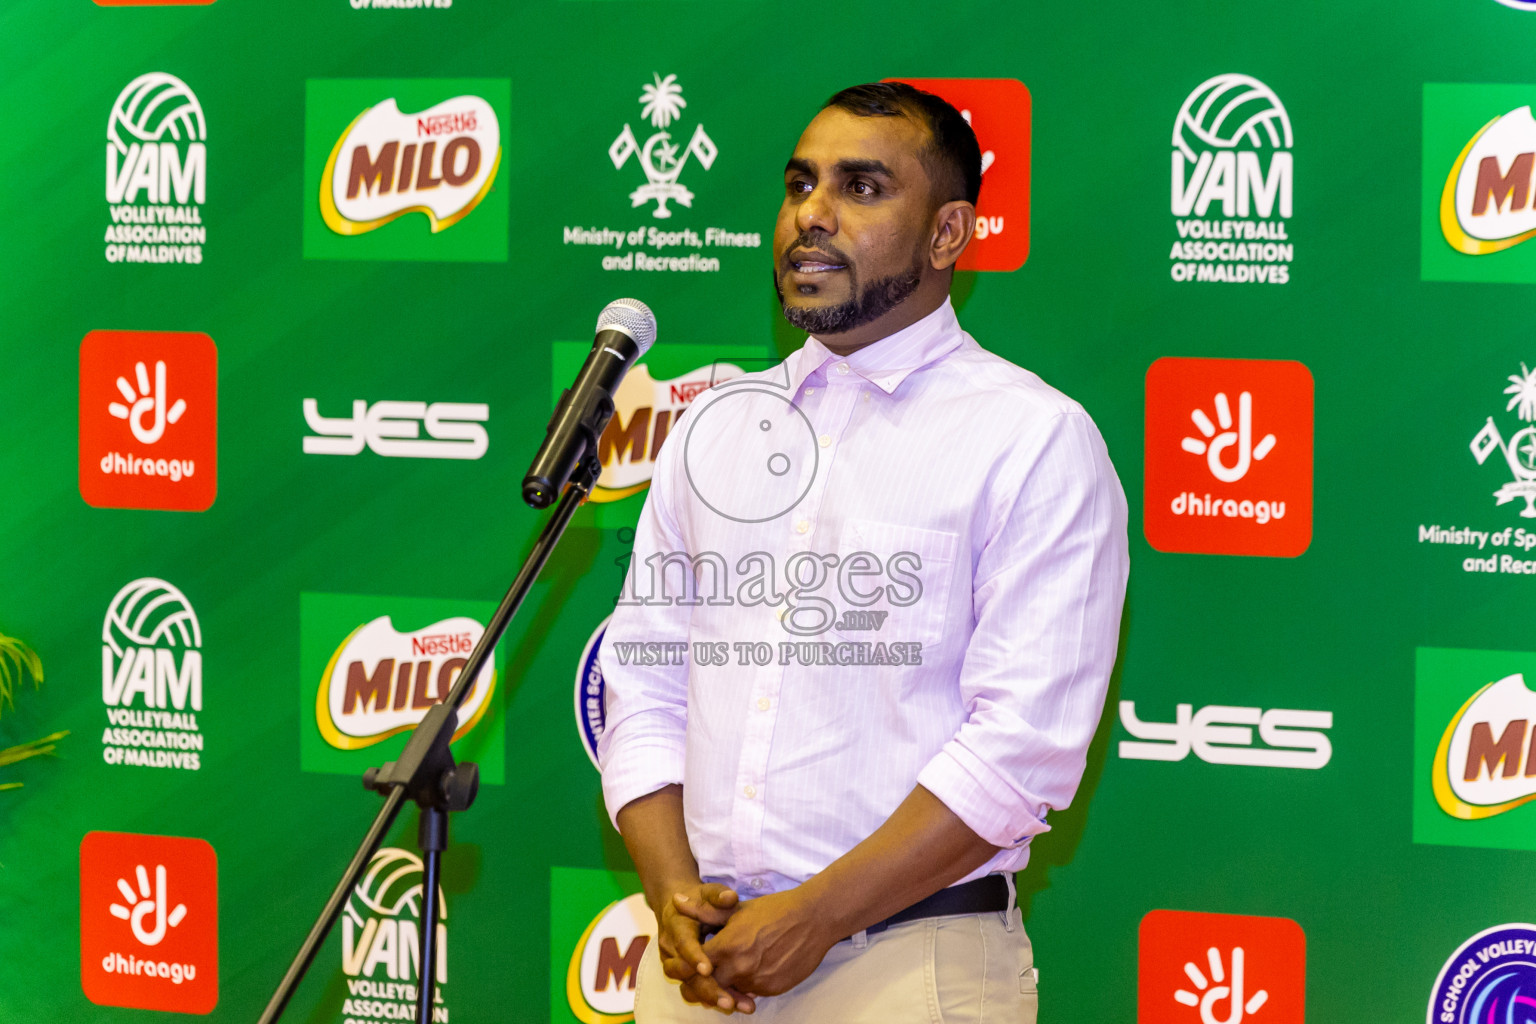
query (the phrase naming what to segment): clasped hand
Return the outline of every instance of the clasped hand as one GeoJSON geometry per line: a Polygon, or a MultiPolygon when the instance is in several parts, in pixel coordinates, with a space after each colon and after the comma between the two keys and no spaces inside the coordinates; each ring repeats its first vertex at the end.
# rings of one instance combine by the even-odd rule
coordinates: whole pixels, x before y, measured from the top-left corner
{"type": "Polygon", "coordinates": [[[754,1013],[757,996],[777,995],[789,990],[811,974],[838,939],[812,911],[808,901],[797,889],[742,902],[734,891],[715,883],[701,883],[677,891],[658,917],[660,954],[665,975],[680,982],[684,1000],[717,1008],[724,1012],[754,1013]],[[702,943],[700,936],[703,926],[720,929],[702,943]]]}

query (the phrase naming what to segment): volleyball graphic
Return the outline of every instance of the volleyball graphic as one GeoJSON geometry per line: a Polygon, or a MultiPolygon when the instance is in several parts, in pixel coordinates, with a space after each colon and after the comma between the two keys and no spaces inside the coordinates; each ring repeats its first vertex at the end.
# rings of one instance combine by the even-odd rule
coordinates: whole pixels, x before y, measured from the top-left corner
{"type": "MultiPolygon", "coordinates": [[[[375,915],[392,918],[408,913],[412,919],[419,919],[421,898],[423,890],[423,864],[418,856],[406,850],[386,847],[379,850],[373,857],[363,878],[354,889],[352,899],[356,905],[375,915]]],[[[439,892],[439,913],[441,918],[447,918],[447,905],[439,892]]],[[[358,918],[363,917],[352,905],[347,912],[358,918]]]]}
{"type": "Polygon", "coordinates": [[[165,72],[151,72],[137,77],[124,88],[113,104],[107,131],[108,140],[122,153],[128,152],[130,142],[155,142],[167,137],[177,141],[207,141],[206,122],[198,99],[182,80],[165,72]]]}
{"type": "Polygon", "coordinates": [[[1290,149],[1293,143],[1290,119],[1278,96],[1265,84],[1248,75],[1229,73],[1210,78],[1191,92],[1180,109],[1173,131],[1173,143],[1189,161],[1196,161],[1199,149],[1233,149],[1243,145],[1258,149],[1290,149]]]}
{"type": "Polygon", "coordinates": [[[151,577],[135,580],[122,588],[110,604],[103,624],[103,641],[121,658],[126,647],[179,646],[188,649],[199,649],[202,644],[200,627],[196,614],[184,594],[175,586],[161,579],[151,577]]]}

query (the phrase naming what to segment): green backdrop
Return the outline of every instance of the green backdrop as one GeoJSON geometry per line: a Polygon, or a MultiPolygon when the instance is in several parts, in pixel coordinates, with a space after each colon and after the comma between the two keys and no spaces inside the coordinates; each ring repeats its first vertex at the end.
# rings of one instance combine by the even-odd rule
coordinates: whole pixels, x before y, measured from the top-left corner
{"type": "MultiPolygon", "coordinates": [[[[1536,805],[1508,811],[1488,837],[1415,821],[1436,811],[1424,767],[1455,706],[1527,656],[1435,660],[1436,678],[1416,681],[1416,650],[1529,651],[1534,580],[1462,569],[1469,549],[1422,540],[1421,526],[1500,531],[1526,522],[1490,495],[1509,475],[1467,451],[1487,416],[1512,436],[1506,378],[1534,359],[1528,248],[1481,258],[1445,251],[1433,217],[1448,168],[1477,127],[1536,96],[1536,14],[1490,0],[1305,5],[924,3],[802,9],[756,0],[464,0],[399,9],[335,0],[101,7],[86,0],[8,0],[0,6],[0,108],[11,128],[0,158],[14,229],[0,248],[0,414],[9,428],[0,456],[0,629],[39,651],[47,679],[0,715],[0,747],[67,728],[55,752],[1,770],[0,863],[0,1020],[134,1021],[152,1011],[92,1005],[81,984],[80,842],[90,830],[197,837],[218,853],[218,1020],[253,1020],[377,805],[352,776],[302,770],[317,680],[306,667],[346,639],[307,638],[301,594],[353,595],[370,609],[398,599],[401,631],[498,598],[539,527],[518,486],[570,361],[559,344],[583,343],[602,304],[630,293],[651,304],[661,325],[656,380],[754,352],[777,359],[800,342],[778,316],[767,273],[780,170],[802,125],[837,87],[883,77],[1019,79],[1031,94],[1028,261],[1017,271],[960,273],[954,294],[963,325],[982,343],[1083,402],[1103,432],[1132,506],[1130,579],[1119,664],[1079,797],[1038,841],[1019,885],[1042,976],[1043,1020],[1109,1022],[1136,1019],[1139,921],[1155,908],[1292,918],[1306,933],[1306,1015],[1314,1021],[1419,1021],[1444,959],[1482,928],[1536,917],[1530,882],[1536,805]],[[1162,356],[1301,361],[1316,381],[1312,539],[1295,558],[1159,553],[1142,534],[1145,372],[1162,356]],[[98,330],[205,332],[218,347],[217,499],[205,512],[92,507],[80,495],[82,405],[80,341],[98,330]],[[1169,133],[1195,87],[1222,73],[1249,74],[1275,91],[1294,129],[1293,257],[1285,284],[1178,281],[1170,274],[1169,133]],[[331,234],[317,213],[320,164],[349,119],[393,95],[407,113],[458,95],[474,85],[502,119],[500,167],[483,203],[437,235],[416,212],[354,239],[331,234]],[[150,71],[176,76],[206,115],[206,238],[197,263],[110,262],[105,256],[104,131],[123,87],[150,71]],[[197,771],[105,761],[100,629],[115,594],[144,577],[177,586],[201,624],[203,746],[197,771]],[[1118,700],[1148,721],[1173,721],[1178,703],[1329,711],[1332,758],[1317,771],[1119,758],[1118,700]],[[481,459],[305,454],[305,398],[333,418],[357,401],[485,404],[488,445],[481,459]],[[647,141],[639,90],[674,74],[687,102],[671,132],[680,152],[705,127],[677,181],[692,194],[656,219],[636,152],[615,167],[622,128],[647,141]],[[583,245],[567,228],[761,233],[764,246],[583,245]],[[601,257],[637,250],[718,269],[604,270],[601,257]]],[[[485,786],[446,855],[451,1014],[458,1021],[571,1020],[561,995],[573,935],[634,881],[573,719],[573,681],[583,646],[617,594],[637,498],[584,510],[503,644],[492,725],[506,781],[485,786]],[[589,878],[589,901],[552,887],[589,878]]],[[[338,932],[284,1019],[339,1024],[350,1017],[338,932]]],[[[415,814],[406,814],[389,845],[414,847],[415,814]]]]}

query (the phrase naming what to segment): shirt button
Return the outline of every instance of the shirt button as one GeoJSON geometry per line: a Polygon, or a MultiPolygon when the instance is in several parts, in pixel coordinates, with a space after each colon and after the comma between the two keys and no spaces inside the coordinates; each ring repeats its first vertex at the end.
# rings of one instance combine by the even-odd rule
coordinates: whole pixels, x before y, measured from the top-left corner
{"type": "Polygon", "coordinates": [[[751,785],[744,786],[743,795],[749,799],[755,798],[757,791],[755,787],[751,785]]]}
{"type": "Polygon", "coordinates": [[[815,394],[815,388],[807,387],[804,393],[808,396],[815,394]]]}
{"type": "Polygon", "coordinates": [[[756,703],[759,710],[762,711],[767,711],[770,707],[770,700],[765,697],[763,698],[759,698],[756,703]]]}
{"type": "Polygon", "coordinates": [[[850,369],[847,363],[839,363],[837,366],[837,372],[841,375],[845,375],[849,373],[850,369]]]}
{"type": "Polygon", "coordinates": [[[829,447],[831,443],[831,439],[829,435],[822,434],[818,440],[820,447],[825,448],[829,447]]]}
{"type": "Polygon", "coordinates": [[[764,880],[760,878],[754,878],[749,882],[754,889],[760,889],[764,888],[764,880]]]}
{"type": "Polygon", "coordinates": [[[800,534],[804,534],[807,533],[810,527],[810,523],[806,520],[801,520],[795,524],[795,531],[800,534]]]}

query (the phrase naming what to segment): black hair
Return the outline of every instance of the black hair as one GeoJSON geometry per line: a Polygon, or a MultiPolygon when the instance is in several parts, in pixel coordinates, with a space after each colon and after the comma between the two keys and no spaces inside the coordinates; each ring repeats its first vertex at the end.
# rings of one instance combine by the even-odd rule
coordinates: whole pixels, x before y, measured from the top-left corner
{"type": "Polygon", "coordinates": [[[942,98],[901,82],[877,82],[853,86],[839,91],[824,104],[823,109],[836,108],[861,117],[908,117],[924,125],[929,130],[930,142],[919,155],[929,173],[939,203],[964,199],[975,205],[980,190],[982,174],[980,148],[972,127],[956,108],[942,98]]]}

